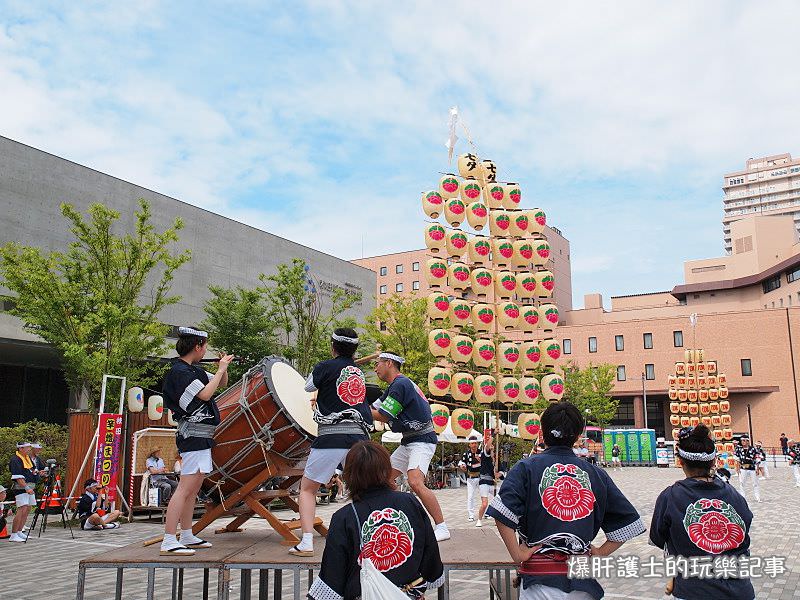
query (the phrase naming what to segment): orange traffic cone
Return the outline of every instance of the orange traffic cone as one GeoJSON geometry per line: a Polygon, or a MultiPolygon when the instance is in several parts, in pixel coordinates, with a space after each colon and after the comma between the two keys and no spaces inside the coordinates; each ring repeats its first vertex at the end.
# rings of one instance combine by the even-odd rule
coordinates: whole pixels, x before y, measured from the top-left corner
{"type": "Polygon", "coordinates": [[[57,514],[61,512],[63,505],[60,497],[61,487],[60,476],[56,474],[56,480],[49,498],[42,498],[42,509],[45,510],[45,502],[49,513],[50,514],[57,514]]]}
{"type": "Polygon", "coordinates": [[[10,536],[7,531],[7,527],[5,523],[3,525],[2,531],[0,531],[0,539],[6,539],[10,537],[10,536]]]}

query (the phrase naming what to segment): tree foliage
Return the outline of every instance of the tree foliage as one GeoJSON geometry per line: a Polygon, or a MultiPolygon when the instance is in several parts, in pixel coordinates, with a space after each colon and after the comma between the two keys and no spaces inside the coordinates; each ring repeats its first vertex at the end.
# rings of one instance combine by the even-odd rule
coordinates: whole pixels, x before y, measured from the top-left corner
{"type": "Polygon", "coordinates": [[[163,354],[167,329],[156,317],[164,308],[179,301],[179,297],[169,294],[174,272],[190,258],[189,250],[177,254],[169,248],[178,240],[178,231],[184,226],[180,218],[162,232],[157,232],[150,222],[152,214],[148,203],[142,199],[134,216],[133,231],[119,236],[112,231],[121,214],[100,204],[91,204],[88,210],[88,220],[70,204],[61,204],[61,213],[70,222],[73,239],[66,252],[44,252],[38,248],[12,242],[0,248],[0,282],[11,291],[14,305],[11,312],[24,321],[26,328],[52,345],[59,352],[70,388],[84,398],[91,410],[104,373],[115,374],[144,385],[151,383],[157,376],[146,358],[163,354]]]}
{"type": "Polygon", "coordinates": [[[581,370],[573,362],[564,367],[565,383],[565,396],[579,408],[586,416],[588,422],[602,428],[606,427],[616,414],[619,403],[618,399],[612,396],[616,374],[616,365],[605,363],[596,365],[590,364],[581,370]]]}

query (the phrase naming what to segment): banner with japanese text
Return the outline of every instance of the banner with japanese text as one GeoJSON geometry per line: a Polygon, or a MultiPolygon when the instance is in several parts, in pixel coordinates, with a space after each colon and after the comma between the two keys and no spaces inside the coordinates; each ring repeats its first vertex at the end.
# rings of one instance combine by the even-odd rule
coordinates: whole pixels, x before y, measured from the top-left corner
{"type": "Polygon", "coordinates": [[[120,464],[120,446],[122,435],[122,428],[123,418],[121,414],[104,413],[99,416],[99,426],[94,477],[102,487],[106,488],[106,499],[112,503],[116,501],[118,472],[120,464]]]}

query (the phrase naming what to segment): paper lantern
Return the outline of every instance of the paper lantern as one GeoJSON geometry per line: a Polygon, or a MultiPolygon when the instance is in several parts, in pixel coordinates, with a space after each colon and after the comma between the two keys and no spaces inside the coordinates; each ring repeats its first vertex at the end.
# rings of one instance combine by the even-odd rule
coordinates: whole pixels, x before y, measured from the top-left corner
{"type": "Polygon", "coordinates": [[[674,402],[670,402],[669,406],[670,408],[670,412],[675,413],[679,412],[679,404],[680,403],[672,401],[674,402]]]}
{"type": "Polygon", "coordinates": [[[723,427],[730,426],[732,422],[732,417],[728,414],[724,413],[720,415],[723,427]]]}
{"type": "Polygon", "coordinates": [[[720,400],[719,404],[719,408],[720,412],[725,413],[729,412],[730,410],[730,402],[726,400],[720,400]]]}
{"type": "Polygon", "coordinates": [[[456,335],[452,340],[451,357],[453,361],[464,363],[468,362],[472,357],[474,345],[473,341],[470,337],[462,335],[456,335]]]}
{"type": "Polygon", "coordinates": [[[686,375],[678,375],[676,378],[678,388],[683,389],[687,388],[687,386],[688,380],[686,375]]]}
{"type": "Polygon", "coordinates": [[[737,459],[734,457],[728,457],[726,460],[727,467],[730,469],[735,469],[737,463],[737,459]]]}
{"type": "Polygon", "coordinates": [[[696,402],[692,402],[690,398],[689,409],[689,414],[692,415],[697,415],[699,412],[699,407],[697,403],[696,402]]]}
{"type": "Polygon", "coordinates": [[[512,404],[516,402],[520,399],[520,386],[519,382],[515,377],[505,376],[500,379],[498,390],[498,400],[505,404],[512,404]]]}
{"type": "Polygon", "coordinates": [[[448,271],[446,262],[437,258],[429,259],[426,264],[426,280],[431,288],[438,288],[446,284],[448,271]]]}
{"type": "Polygon", "coordinates": [[[534,250],[533,245],[529,240],[522,239],[520,240],[516,240],[512,243],[513,251],[511,262],[513,266],[521,268],[529,268],[532,263],[532,259],[534,250]]]}
{"type": "Polygon", "coordinates": [[[448,356],[450,353],[452,342],[450,335],[445,329],[432,329],[428,335],[428,348],[430,353],[434,356],[439,357],[448,356]]]}
{"type": "Polygon", "coordinates": [[[549,374],[542,377],[541,382],[542,391],[545,398],[552,402],[560,400],[563,395],[564,389],[564,380],[560,375],[554,374],[549,374]]]}
{"type": "Polygon", "coordinates": [[[686,365],[686,372],[688,376],[696,375],[696,364],[692,362],[687,362],[686,365]]]}
{"type": "Polygon", "coordinates": [[[434,403],[430,405],[432,415],[432,419],[434,430],[437,434],[441,434],[445,430],[450,419],[450,411],[448,407],[444,405],[434,403]]]}
{"type": "MultiPolygon", "coordinates": [[[[733,433],[731,428],[725,427],[723,429],[723,438],[726,440],[731,440],[733,437],[733,433]]],[[[724,425],[724,421],[723,419],[723,423],[724,425]]]]}
{"type": "Polygon", "coordinates": [[[718,383],[716,375],[707,375],[706,378],[707,385],[710,387],[715,387],[718,383]]]}
{"type": "Polygon", "coordinates": [[[724,445],[724,451],[730,454],[734,453],[735,451],[734,444],[730,442],[726,442],[724,445]]]}
{"type": "Polygon", "coordinates": [[[504,208],[511,209],[516,209],[520,207],[521,199],[521,190],[519,184],[515,183],[505,183],[505,196],[503,202],[504,208]]]}
{"type": "Polygon", "coordinates": [[[443,210],[444,206],[444,199],[438,191],[428,191],[422,193],[422,205],[424,213],[429,217],[435,219],[439,217],[443,210]]]}
{"type": "Polygon", "coordinates": [[[554,277],[550,271],[546,270],[535,272],[537,293],[541,297],[549,297],[551,296],[555,286],[554,277]]]}
{"type": "Polygon", "coordinates": [[[695,351],[692,349],[685,349],[684,352],[684,360],[687,364],[687,368],[688,370],[688,365],[695,362],[695,351]]]}
{"type": "Polygon", "coordinates": [[[718,388],[714,387],[708,389],[708,399],[711,401],[717,400],[719,397],[719,392],[718,388]]]}
{"type": "Polygon", "coordinates": [[[705,376],[707,372],[707,363],[704,361],[700,362],[697,362],[697,370],[698,376],[705,376]]]}
{"type": "Polygon", "coordinates": [[[692,389],[697,389],[697,380],[696,375],[687,375],[686,379],[687,383],[687,388],[692,389]]]}
{"type": "Polygon", "coordinates": [[[517,289],[517,281],[514,273],[506,270],[500,270],[495,273],[494,281],[495,283],[495,293],[498,298],[506,299],[512,297],[515,293],[517,289]]]}
{"type": "Polygon", "coordinates": [[[465,289],[470,287],[471,279],[471,273],[469,267],[465,264],[461,262],[452,262],[449,266],[449,276],[448,281],[450,286],[454,289],[465,289]]]}
{"type": "Polygon", "coordinates": [[[710,406],[708,402],[704,402],[699,404],[700,412],[701,415],[710,415],[711,413],[710,406]]]}
{"type": "Polygon", "coordinates": [[[719,402],[715,401],[710,401],[712,402],[709,402],[710,411],[713,413],[718,413],[720,410],[719,402]]]}
{"type": "Polygon", "coordinates": [[[495,313],[493,305],[485,304],[476,304],[472,310],[472,319],[473,325],[476,331],[489,332],[492,328],[495,317],[495,313]]]}
{"type": "Polygon", "coordinates": [[[674,375],[668,375],[667,378],[667,383],[669,387],[675,387],[677,383],[677,377],[674,375]]]}
{"type": "Polygon", "coordinates": [[[519,362],[520,356],[520,350],[516,343],[508,341],[504,341],[499,344],[497,348],[497,358],[498,366],[502,369],[513,370],[519,362]]]}
{"type": "Polygon", "coordinates": [[[517,425],[519,434],[521,439],[530,440],[536,439],[540,430],[540,418],[538,423],[534,424],[533,413],[521,413],[518,417],[517,425]],[[535,427],[536,433],[532,433],[535,427]]]}
{"type": "Polygon", "coordinates": [[[681,427],[686,427],[690,426],[691,421],[689,416],[682,416],[681,415],[680,420],[681,427]]]}
{"type": "Polygon", "coordinates": [[[684,362],[677,362],[676,361],[675,366],[676,375],[685,375],[686,371],[686,366],[684,362]]]}
{"type": "Polygon", "coordinates": [[[728,388],[725,386],[719,386],[718,391],[719,389],[719,397],[720,399],[724,399],[728,398],[729,394],[728,388]]]}
{"type": "Polygon", "coordinates": [[[678,396],[678,392],[677,388],[671,387],[668,390],[668,396],[670,400],[677,400],[678,396]]]}
{"type": "Polygon", "coordinates": [[[476,177],[481,173],[480,166],[480,159],[475,154],[469,153],[465,153],[458,156],[457,161],[457,168],[460,175],[465,178],[468,177],[476,177]]]}
{"type": "Polygon", "coordinates": [[[447,296],[439,292],[434,292],[428,295],[427,300],[426,314],[431,319],[443,319],[449,317],[450,306],[450,302],[447,296]]]}
{"type": "Polygon", "coordinates": [[[542,327],[546,330],[552,330],[558,325],[560,317],[558,307],[554,304],[542,304],[539,308],[539,313],[542,320],[542,327]]]}
{"type": "Polygon", "coordinates": [[[510,212],[511,220],[511,224],[510,228],[512,236],[525,237],[529,235],[530,223],[528,214],[524,211],[517,211],[513,212],[510,212]]]}
{"type": "Polygon", "coordinates": [[[471,314],[472,313],[470,305],[462,300],[454,299],[450,304],[450,309],[449,314],[452,326],[460,328],[472,324],[471,314]]]}
{"type": "Polygon", "coordinates": [[[680,423],[680,416],[676,414],[671,414],[670,417],[670,424],[673,426],[678,426],[680,423]]]}
{"type": "Polygon", "coordinates": [[[452,376],[449,369],[441,367],[434,367],[429,370],[428,377],[428,388],[431,395],[440,397],[446,395],[450,388],[452,376]]]}
{"type": "Polygon", "coordinates": [[[699,425],[700,421],[700,420],[699,416],[691,416],[690,419],[690,426],[695,427],[699,425]]]}
{"type": "Polygon", "coordinates": [[[526,404],[534,404],[539,398],[541,394],[541,389],[539,381],[536,377],[525,376],[519,379],[520,389],[521,387],[520,401],[526,404]]]}
{"type": "Polygon", "coordinates": [[[679,405],[679,412],[683,414],[688,414],[689,408],[689,403],[684,401],[681,401],[679,405]]]}
{"type": "Polygon", "coordinates": [[[706,402],[709,400],[709,396],[708,391],[707,389],[702,388],[698,390],[698,401],[702,403],[706,402]]]}
{"type": "Polygon", "coordinates": [[[701,424],[705,425],[705,426],[710,428],[712,424],[711,417],[709,416],[701,416],[700,419],[701,424]]]}
{"type": "Polygon", "coordinates": [[[153,395],[148,398],[148,416],[150,420],[157,421],[162,419],[163,413],[163,397],[159,395],[153,395]]]}
{"type": "Polygon", "coordinates": [[[718,385],[721,386],[725,386],[727,383],[727,379],[726,374],[722,373],[718,373],[717,377],[718,385]]]}
{"type": "Polygon", "coordinates": [[[530,306],[521,306],[521,315],[519,321],[520,328],[525,332],[532,332],[540,327],[540,316],[537,307],[530,305],[530,306]]]}
{"type": "Polygon", "coordinates": [[[519,323],[520,311],[520,306],[510,300],[506,302],[502,302],[498,307],[498,319],[500,326],[507,330],[517,328],[519,323]]]}
{"type": "Polygon", "coordinates": [[[717,373],[717,362],[715,361],[707,361],[707,365],[706,369],[708,374],[711,375],[716,375],[717,373]]]}
{"type": "Polygon", "coordinates": [[[490,269],[483,268],[472,269],[471,276],[472,290],[479,298],[486,297],[489,291],[493,289],[493,282],[494,278],[493,273],[490,269]]]}
{"type": "Polygon", "coordinates": [[[130,387],[127,392],[127,403],[128,411],[136,413],[144,411],[144,393],[141,387],[130,387]]]}
{"type": "Polygon", "coordinates": [[[500,209],[496,210],[490,210],[489,215],[489,227],[492,236],[499,236],[510,235],[511,219],[510,215],[507,211],[500,209]]]}
{"type": "Polygon", "coordinates": [[[488,238],[478,237],[474,237],[468,241],[468,258],[476,266],[485,266],[489,263],[489,259],[491,251],[491,243],[488,238]]]}
{"type": "Polygon", "coordinates": [[[545,240],[534,240],[533,242],[534,249],[534,253],[532,257],[532,263],[537,266],[545,266],[551,255],[551,249],[549,243],[545,240]]]}
{"type": "Polygon", "coordinates": [[[447,199],[455,197],[459,195],[460,187],[459,179],[454,174],[446,174],[440,180],[439,188],[438,190],[442,197],[447,199]]]}
{"type": "Polygon", "coordinates": [[[674,428],[673,430],[672,428],[672,439],[676,441],[678,440],[679,433],[679,429],[678,428],[674,428]]]}
{"type": "Polygon", "coordinates": [[[539,285],[535,274],[530,272],[517,273],[517,293],[520,298],[532,298],[537,295],[539,289],[539,285]]]}
{"type": "Polygon", "coordinates": [[[446,244],[446,232],[443,226],[437,223],[431,223],[424,226],[424,235],[426,246],[432,253],[438,254],[442,252],[446,244]]]}
{"type": "Polygon", "coordinates": [[[477,180],[471,179],[467,179],[461,184],[460,198],[465,204],[469,204],[481,201],[482,189],[481,185],[477,180]]]}
{"type": "Polygon", "coordinates": [[[494,343],[491,339],[481,338],[475,341],[472,360],[477,367],[485,367],[492,366],[496,355],[496,351],[494,343]]]}
{"type": "Polygon", "coordinates": [[[455,400],[462,402],[466,402],[471,399],[474,391],[474,380],[472,374],[465,372],[458,372],[453,375],[451,384],[450,393],[455,400]]]}
{"type": "Polygon", "coordinates": [[[502,184],[496,182],[487,184],[483,189],[483,195],[484,201],[490,209],[502,209],[505,196],[505,186],[502,184]]]}
{"type": "Polygon", "coordinates": [[[475,378],[475,389],[474,396],[477,401],[485,404],[494,402],[497,398],[497,384],[495,379],[492,375],[480,375],[475,378]]]}
{"type": "Polygon", "coordinates": [[[451,427],[455,435],[464,438],[472,432],[474,425],[474,415],[471,410],[463,408],[459,408],[452,411],[451,416],[451,427]]]}
{"type": "Polygon", "coordinates": [[[453,230],[446,234],[446,249],[449,256],[459,258],[467,251],[468,241],[466,234],[459,230],[453,230]]]}
{"type": "Polygon", "coordinates": [[[478,179],[482,181],[487,184],[491,183],[496,182],[496,177],[497,171],[495,163],[490,159],[483,159],[480,164],[480,169],[478,179]]]}
{"type": "Polygon", "coordinates": [[[679,401],[684,402],[688,399],[688,394],[687,390],[683,389],[679,389],[678,392],[678,397],[679,401]]]}
{"type": "Polygon", "coordinates": [[[488,221],[488,208],[483,202],[472,202],[467,205],[466,219],[469,225],[477,231],[481,231],[488,221]]]}
{"type": "Polygon", "coordinates": [[[534,341],[520,343],[520,360],[522,368],[526,370],[531,370],[535,369],[542,364],[542,353],[538,342],[534,341]]]}
{"type": "Polygon", "coordinates": [[[535,208],[525,212],[528,212],[530,223],[530,233],[541,233],[546,225],[546,213],[541,209],[535,208]]]}
{"type": "Polygon", "coordinates": [[[492,260],[495,267],[506,268],[513,262],[514,249],[513,242],[510,238],[501,238],[492,238],[492,260]]]}
{"type": "Polygon", "coordinates": [[[562,351],[560,342],[552,338],[539,341],[539,346],[542,356],[542,364],[552,366],[561,358],[562,351]]]}
{"type": "Polygon", "coordinates": [[[704,349],[697,349],[695,352],[695,362],[699,363],[705,361],[705,354],[706,354],[704,349]]]}
{"type": "Polygon", "coordinates": [[[446,201],[444,213],[445,215],[445,219],[452,227],[458,227],[464,220],[466,216],[466,206],[464,202],[458,198],[452,198],[446,201]]]}
{"type": "Polygon", "coordinates": [[[174,418],[173,412],[172,411],[168,409],[167,412],[167,421],[170,426],[174,426],[177,427],[178,425],[177,421],[174,418]]]}
{"type": "Polygon", "coordinates": [[[689,402],[697,402],[698,398],[698,393],[696,389],[691,389],[687,390],[687,397],[689,402]]]}

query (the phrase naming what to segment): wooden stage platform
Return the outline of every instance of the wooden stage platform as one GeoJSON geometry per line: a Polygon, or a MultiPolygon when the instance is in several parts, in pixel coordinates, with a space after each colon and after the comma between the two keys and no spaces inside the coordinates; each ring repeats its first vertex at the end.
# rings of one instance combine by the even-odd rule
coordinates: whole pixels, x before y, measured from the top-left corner
{"type": "MultiPolygon", "coordinates": [[[[158,545],[144,547],[141,542],[129,545],[80,561],[76,600],[84,600],[85,583],[88,571],[95,569],[116,569],[115,600],[122,598],[125,569],[147,569],[147,590],[139,596],[154,600],[156,577],[166,576],[168,570],[172,578],[172,600],[183,600],[183,578],[185,569],[203,569],[203,599],[229,600],[232,571],[241,571],[240,600],[252,600],[252,578],[254,570],[259,580],[258,600],[268,600],[269,572],[273,572],[273,598],[279,600],[282,596],[284,570],[293,573],[293,599],[304,599],[315,572],[319,568],[326,539],[315,536],[316,557],[302,558],[289,555],[281,537],[273,531],[251,531],[211,536],[213,548],[197,550],[193,557],[161,557],[158,545]],[[307,574],[306,582],[302,581],[303,571],[307,574]],[[212,572],[217,584],[212,583],[212,572]]],[[[490,597],[502,600],[517,600],[517,591],[511,585],[514,569],[504,545],[494,527],[451,530],[452,538],[440,544],[440,551],[445,568],[444,583],[438,590],[438,599],[450,599],[449,572],[456,570],[486,571],[490,587],[490,597]]]]}

